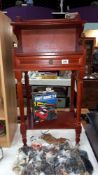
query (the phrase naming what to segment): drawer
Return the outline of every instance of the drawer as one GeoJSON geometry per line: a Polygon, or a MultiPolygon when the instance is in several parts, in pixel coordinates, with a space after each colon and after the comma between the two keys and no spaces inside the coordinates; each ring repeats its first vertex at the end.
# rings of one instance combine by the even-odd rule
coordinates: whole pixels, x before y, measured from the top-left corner
{"type": "Polygon", "coordinates": [[[78,70],[78,66],[82,66],[84,63],[84,59],[83,55],[79,55],[77,54],[71,55],[67,54],[62,56],[63,55],[58,56],[54,55],[50,56],[52,55],[45,55],[47,56],[43,55],[39,56],[35,55],[31,56],[17,56],[15,60],[16,60],[14,65],[17,69],[17,67],[23,69],[21,68],[26,69],[31,70],[29,69],[38,70],[45,70],[49,69],[50,70],[64,68],[68,68],[72,67],[76,69],[76,65],[78,70]]]}

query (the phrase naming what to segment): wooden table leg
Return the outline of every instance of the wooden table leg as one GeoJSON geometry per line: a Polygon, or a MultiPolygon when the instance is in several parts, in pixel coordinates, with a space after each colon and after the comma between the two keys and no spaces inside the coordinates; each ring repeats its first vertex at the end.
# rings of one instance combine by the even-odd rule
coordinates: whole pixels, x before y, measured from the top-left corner
{"type": "Polygon", "coordinates": [[[31,113],[30,100],[31,96],[29,83],[29,79],[28,72],[25,72],[25,82],[26,92],[27,106],[27,115],[28,119],[27,117],[28,121],[28,127],[30,130],[31,126],[31,121],[32,123],[31,118],[31,113]]]}
{"type": "Polygon", "coordinates": [[[70,102],[70,111],[73,112],[74,112],[74,95],[75,81],[75,73],[76,72],[72,71],[71,78],[71,89],[70,102]]]}
{"type": "Polygon", "coordinates": [[[77,104],[76,119],[76,144],[78,144],[80,140],[81,128],[81,106],[82,98],[83,84],[83,78],[81,72],[78,74],[77,87],[77,104]]]}
{"type": "Polygon", "coordinates": [[[21,71],[17,71],[16,73],[15,71],[15,75],[17,80],[17,92],[19,104],[20,112],[20,131],[22,136],[22,140],[25,147],[27,145],[26,132],[25,118],[24,115],[24,107],[23,92],[22,77],[22,72],[21,71]]]}

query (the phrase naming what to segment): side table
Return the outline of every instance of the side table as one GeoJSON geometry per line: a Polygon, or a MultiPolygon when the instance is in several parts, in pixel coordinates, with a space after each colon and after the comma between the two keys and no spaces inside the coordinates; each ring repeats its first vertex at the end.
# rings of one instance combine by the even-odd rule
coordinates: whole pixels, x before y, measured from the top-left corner
{"type": "MultiPolygon", "coordinates": [[[[28,103],[27,108],[28,118],[31,114],[30,107],[30,102],[29,81],[27,71],[56,71],[65,70],[72,71],[71,82],[71,91],[70,110],[66,113],[65,111],[58,113],[58,119],[51,122],[46,121],[42,123],[41,128],[59,128],[57,129],[64,128],[74,128],[76,132],[76,144],[78,144],[80,140],[81,127],[81,123],[80,119],[81,111],[82,93],[83,85],[83,80],[85,64],[85,51],[83,45],[80,44],[81,34],[83,30],[84,21],[80,19],[69,20],[69,19],[46,19],[41,20],[35,20],[23,21],[12,22],[13,29],[17,37],[18,41],[18,48],[15,49],[13,57],[14,63],[14,69],[17,81],[17,87],[18,97],[20,109],[20,114],[21,122],[20,129],[22,136],[23,144],[27,146],[26,130],[26,126],[24,116],[23,90],[22,83],[22,72],[25,72],[25,84],[27,92],[27,101],[28,103]],[[77,80],[77,110],[75,113],[74,106],[74,94],[75,80],[77,80]],[[66,122],[63,122],[63,118],[66,118],[66,122]],[[56,126],[55,124],[56,121],[56,126]]],[[[36,129],[40,128],[39,124],[32,129],[36,129]]]]}

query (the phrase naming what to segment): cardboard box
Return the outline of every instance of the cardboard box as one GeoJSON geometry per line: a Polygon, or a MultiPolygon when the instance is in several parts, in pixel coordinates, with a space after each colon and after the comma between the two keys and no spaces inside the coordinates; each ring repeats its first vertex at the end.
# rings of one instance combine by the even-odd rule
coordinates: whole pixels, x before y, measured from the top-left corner
{"type": "Polygon", "coordinates": [[[57,96],[55,92],[53,91],[50,92],[46,91],[41,91],[43,92],[38,92],[32,93],[33,109],[33,118],[34,122],[38,122],[46,120],[52,120],[57,118],[56,111],[55,111],[57,103],[57,96]]]}

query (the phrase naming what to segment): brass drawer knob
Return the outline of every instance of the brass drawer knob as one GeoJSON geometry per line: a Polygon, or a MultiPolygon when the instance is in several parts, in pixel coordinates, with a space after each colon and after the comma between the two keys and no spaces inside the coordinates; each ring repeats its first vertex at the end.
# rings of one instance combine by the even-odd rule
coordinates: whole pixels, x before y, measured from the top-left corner
{"type": "Polygon", "coordinates": [[[53,65],[51,64],[53,64],[53,60],[51,58],[49,61],[49,64],[53,65]]]}

